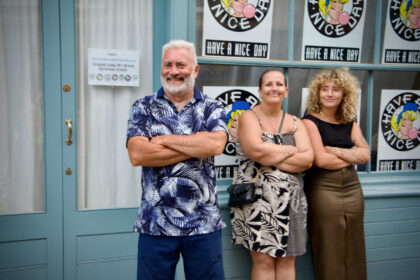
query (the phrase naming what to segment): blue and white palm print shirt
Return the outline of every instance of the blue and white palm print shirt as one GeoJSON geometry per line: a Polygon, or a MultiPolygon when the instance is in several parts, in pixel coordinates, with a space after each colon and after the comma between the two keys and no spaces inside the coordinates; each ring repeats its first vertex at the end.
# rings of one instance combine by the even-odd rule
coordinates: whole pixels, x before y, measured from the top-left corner
{"type": "MultiPolygon", "coordinates": [[[[134,226],[134,231],[149,235],[160,236],[186,236],[209,233],[220,230],[225,227],[218,208],[214,164],[214,157],[207,158],[191,158],[182,162],[162,167],[142,167],[142,194],[138,217],[134,226]]],[[[127,139],[134,136],[145,136],[151,138],[155,136],[172,134],[181,135],[188,135],[203,131],[211,132],[222,131],[227,131],[225,120],[226,116],[225,111],[221,103],[202,94],[198,89],[194,87],[194,97],[178,112],[174,104],[165,97],[162,87],[157,93],[135,101],[131,108],[128,122],[127,139]]]]}

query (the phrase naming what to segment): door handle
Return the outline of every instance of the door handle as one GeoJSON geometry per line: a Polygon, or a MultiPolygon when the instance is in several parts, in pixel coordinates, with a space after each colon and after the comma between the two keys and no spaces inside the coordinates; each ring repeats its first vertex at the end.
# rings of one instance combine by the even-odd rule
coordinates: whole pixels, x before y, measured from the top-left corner
{"type": "Polygon", "coordinates": [[[68,117],[65,121],[66,124],[68,128],[68,136],[66,140],[66,144],[69,145],[73,144],[72,143],[72,120],[69,118],[68,117]]]}

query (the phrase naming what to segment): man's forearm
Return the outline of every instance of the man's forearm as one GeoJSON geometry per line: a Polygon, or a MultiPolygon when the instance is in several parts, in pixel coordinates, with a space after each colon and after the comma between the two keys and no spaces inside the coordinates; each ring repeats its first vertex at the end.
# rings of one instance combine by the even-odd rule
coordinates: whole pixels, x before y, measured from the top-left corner
{"type": "Polygon", "coordinates": [[[215,132],[199,132],[195,134],[191,135],[165,135],[153,137],[151,140],[151,143],[155,143],[187,155],[191,157],[202,158],[217,155],[222,153],[227,141],[227,136],[226,132],[222,131],[215,132]]]}
{"type": "Polygon", "coordinates": [[[174,150],[155,143],[150,142],[148,138],[144,137],[133,137],[128,141],[127,146],[129,154],[130,160],[133,166],[143,166],[158,167],[165,166],[186,160],[191,157],[190,156],[174,150]]]}

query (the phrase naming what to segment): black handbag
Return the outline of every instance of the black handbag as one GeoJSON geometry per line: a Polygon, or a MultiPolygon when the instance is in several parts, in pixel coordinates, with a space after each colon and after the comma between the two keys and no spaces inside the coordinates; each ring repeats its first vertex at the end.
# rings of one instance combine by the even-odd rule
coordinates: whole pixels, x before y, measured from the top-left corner
{"type": "Polygon", "coordinates": [[[254,178],[253,182],[249,183],[241,183],[237,184],[235,183],[236,179],[235,175],[234,181],[228,188],[227,190],[229,194],[229,198],[228,205],[230,207],[238,207],[251,203],[255,201],[255,182],[260,172],[259,168],[258,171],[254,178]]]}

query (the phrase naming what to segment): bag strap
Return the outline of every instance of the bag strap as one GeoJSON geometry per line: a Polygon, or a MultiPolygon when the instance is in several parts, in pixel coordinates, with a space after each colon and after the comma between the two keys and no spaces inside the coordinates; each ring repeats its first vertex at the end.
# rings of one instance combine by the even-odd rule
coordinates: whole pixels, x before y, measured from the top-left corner
{"type": "Polygon", "coordinates": [[[284,122],[285,116],[285,111],[283,111],[283,113],[280,125],[278,132],[279,135],[281,132],[282,127],[284,122]]]}
{"type": "Polygon", "coordinates": [[[262,122],[259,116],[256,111],[253,110],[253,108],[250,108],[250,109],[256,116],[259,122],[259,124],[262,131],[263,129],[262,122]]]}

